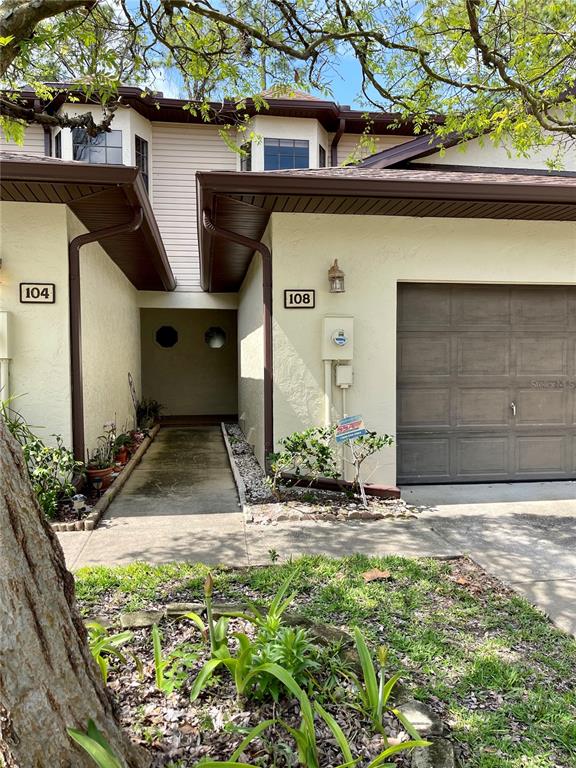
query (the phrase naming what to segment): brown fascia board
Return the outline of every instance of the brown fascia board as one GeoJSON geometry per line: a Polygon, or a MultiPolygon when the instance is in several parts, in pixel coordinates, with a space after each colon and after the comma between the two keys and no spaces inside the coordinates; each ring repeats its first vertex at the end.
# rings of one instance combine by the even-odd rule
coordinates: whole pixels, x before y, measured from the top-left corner
{"type": "MultiPolygon", "coordinates": [[[[308,117],[318,120],[328,132],[337,131],[340,118],[345,119],[345,132],[359,134],[366,130],[367,120],[373,124],[373,132],[377,134],[381,132],[403,135],[414,135],[414,125],[409,121],[402,121],[398,114],[385,112],[370,112],[342,107],[332,101],[314,101],[284,98],[267,98],[268,108],[257,109],[253,99],[247,99],[245,108],[240,110],[233,102],[211,102],[210,106],[215,116],[212,124],[229,124],[235,122],[239,112],[247,114],[252,117],[257,115],[286,116],[308,117]]],[[[210,124],[199,115],[194,115],[185,107],[191,103],[189,100],[164,97],[160,94],[146,93],[137,87],[122,86],[117,90],[123,102],[129,105],[150,121],[159,121],[204,124],[210,124]]],[[[94,100],[85,97],[82,91],[75,90],[65,83],[48,83],[52,88],[61,90],[47,106],[49,112],[55,112],[63,106],[69,94],[73,94],[81,103],[99,103],[94,100]]],[[[20,96],[32,104],[37,99],[31,91],[23,91],[20,96]]]]}
{"type": "Polygon", "coordinates": [[[356,166],[360,168],[389,168],[397,166],[405,162],[425,157],[437,152],[441,146],[448,148],[457,144],[461,137],[454,135],[441,139],[441,138],[425,134],[416,138],[411,141],[383,150],[366,158],[356,166]]]}
{"type": "Polygon", "coordinates": [[[421,175],[413,180],[387,178],[370,178],[347,175],[289,174],[238,172],[209,172],[197,172],[197,181],[202,194],[238,195],[243,194],[265,195],[269,194],[282,195],[349,196],[362,196],[378,198],[462,200],[471,201],[536,203],[576,205],[576,185],[544,184],[533,181],[520,183],[509,179],[500,183],[487,181],[479,174],[478,180],[454,181],[423,180],[421,175]]]}
{"type": "Polygon", "coordinates": [[[138,168],[119,165],[112,166],[61,161],[41,161],[36,162],[24,161],[2,160],[0,173],[3,179],[12,181],[85,185],[106,185],[112,188],[121,187],[131,208],[142,207],[145,225],[143,231],[165,289],[169,291],[174,290],[176,284],[145,186],[138,168]]]}

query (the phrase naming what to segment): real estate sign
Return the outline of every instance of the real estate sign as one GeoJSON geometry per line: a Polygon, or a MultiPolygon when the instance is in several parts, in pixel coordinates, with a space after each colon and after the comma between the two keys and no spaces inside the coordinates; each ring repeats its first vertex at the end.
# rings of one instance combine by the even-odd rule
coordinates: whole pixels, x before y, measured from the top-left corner
{"type": "Polygon", "coordinates": [[[364,424],[362,416],[356,415],[339,420],[337,424],[336,439],[338,443],[355,439],[369,433],[364,424]]]}

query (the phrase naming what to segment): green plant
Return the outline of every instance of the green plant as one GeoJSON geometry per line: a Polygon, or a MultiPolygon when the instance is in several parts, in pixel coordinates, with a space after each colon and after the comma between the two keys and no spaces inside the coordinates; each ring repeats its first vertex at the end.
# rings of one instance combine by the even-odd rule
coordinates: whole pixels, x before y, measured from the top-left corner
{"type": "Polygon", "coordinates": [[[115,463],[115,456],[117,451],[116,442],[117,438],[115,422],[111,421],[103,425],[103,434],[97,438],[97,447],[91,451],[87,451],[87,468],[99,470],[113,467],[115,463]]]}
{"type": "Polygon", "coordinates": [[[33,489],[41,509],[48,518],[52,518],[57,514],[60,503],[77,492],[73,484],[74,477],[82,473],[84,465],[74,459],[72,452],[65,447],[61,436],[52,435],[56,445],[50,446],[45,444],[33,431],[21,414],[12,409],[11,404],[15,398],[0,401],[0,414],[4,420],[8,429],[22,447],[24,457],[33,489]]]}
{"type": "Polygon", "coordinates": [[[374,432],[369,432],[368,434],[347,442],[351,456],[351,460],[347,459],[354,469],[353,487],[361,497],[364,506],[367,506],[367,502],[364,485],[361,479],[361,471],[363,463],[370,457],[393,443],[393,438],[388,435],[379,435],[374,432]]]}
{"type": "Polygon", "coordinates": [[[335,425],[328,427],[315,427],[299,432],[295,432],[279,441],[283,451],[269,455],[271,475],[267,479],[268,484],[275,495],[279,496],[279,484],[284,473],[291,473],[298,477],[306,478],[311,482],[320,477],[338,478],[341,474],[337,469],[333,440],[336,429],[335,425]]]}
{"type": "Polygon", "coordinates": [[[278,561],[280,556],[278,552],[273,548],[272,548],[268,550],[268,555],[271,563],[274,564],[278,561]]]}
{"type": "Polygon", "coordinates": [[[97,621],[89,621],[85,623],[88,631],[90,650],[100,669],[105,684],[107,683],[110,658],[114,658],[123,664],[127,664],[127,656],[133,659],[140,675],[142,675],[142,664],[140,658],[136,655],[130,652],[124,654],[120,649],[127,643],[133,639],[133,633],[128,630],[110,635],[105,627],[97,621]]]}
{"type": "Polygon", "coordinates": [[[169,694],[180,688],[184,684],[197,657],[196,653],[192,651],[185,645],[175,649],[166,656],[163,655],[161,634],[158,626],[154,623],[152,631],[153,655],[156,687],[165,694],[169,694]]]}
{"type": "Polygon", "coordinates": [[[123,764],[119,758],[115,755],[109,744],[103,735],[98,729],[93,721],[89,719],[86,733],[76,729],[68,728],[67,731],[69,735],[94,761],[98,768],[123,768],[123,764]]]}
{"type": "Polygon", "coordinates": [[[136,416],[138,427],[145,429],[149,428],[158,421],[160,414],[164,407],[163,405],[156,400],[152,399],[143,398],[137,403],[136,410],[136,416]]]}
{"type": "Polygon", "coordinates": [[[362,672],[362,679],[354,675],[350,675],[354,682],[360,696],[363,710],[370,716],[374,727],[383,736],[386,746],[388,744],[383,723],[383,714],[385,709],[391,712],[396,717],[413,740],[420,740],[419,734],[402,712],[398,708],[388,706],[389,699],[400,678],[400,674],[395,674],[386,681],[385,676],[385,669],[388,653],[386,647],[380,646],[377,650],[378,667],[375,665],[363,635],[359,629],[355,627],[354,634],[356,648],[362,672]]]}
{"type": "MultiPolygon", "coordinates": [[[[305,629],[282,626],[272,636],[263,631],[259,633],[252,644],[253,657],[252,662],[256,667],[266,663],[276,663],[290,674],[299,685],[304,685],[309,682],[311,673],[320,667],[316,659],[316,649],[305,629]]],[[[265,698],[270,695],[275,701],[279,699],[282,687],[280,682],[277,678],[267,675],[263,675],[254,681],[253,694],[255,698],[265,698]]]]}

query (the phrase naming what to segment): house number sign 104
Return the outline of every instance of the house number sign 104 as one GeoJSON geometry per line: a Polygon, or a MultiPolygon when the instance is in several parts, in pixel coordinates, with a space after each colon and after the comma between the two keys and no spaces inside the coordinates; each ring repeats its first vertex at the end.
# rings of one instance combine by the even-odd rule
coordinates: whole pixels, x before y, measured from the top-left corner
{"type": "Polygon", "coordinates": [[[315,290],[311,289],[286,289],[284,292],[284,307],[288,309],[311,309],[315,307],[315,290]]]}
{"type": "Polygon", "coordinates": [[[55,283],[20,283],[20,303],[42,303],[51,304],[55,303],[55,283]]]}

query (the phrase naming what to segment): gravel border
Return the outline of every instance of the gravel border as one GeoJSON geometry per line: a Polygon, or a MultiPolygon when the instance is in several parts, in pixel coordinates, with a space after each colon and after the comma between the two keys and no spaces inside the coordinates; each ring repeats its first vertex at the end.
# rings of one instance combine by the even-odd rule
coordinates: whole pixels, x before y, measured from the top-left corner
{"type": "Polygon", "coordinates": [[[275,524],[279,522],[368,520],[392,519],[396,520],[413,519],[418,516],[419,509],[408,505],[404,500],[397,498],[368,497],[368,506],[364,507],[358,499],[337,491],[313,489],[307,487],[295,486],[283,488],[283,497],[280,501],[272,493],[266,482],[266,475],[238,424],[222,423],[221,427],[240,501],[246,522],[264,525],[275,524]]]}

